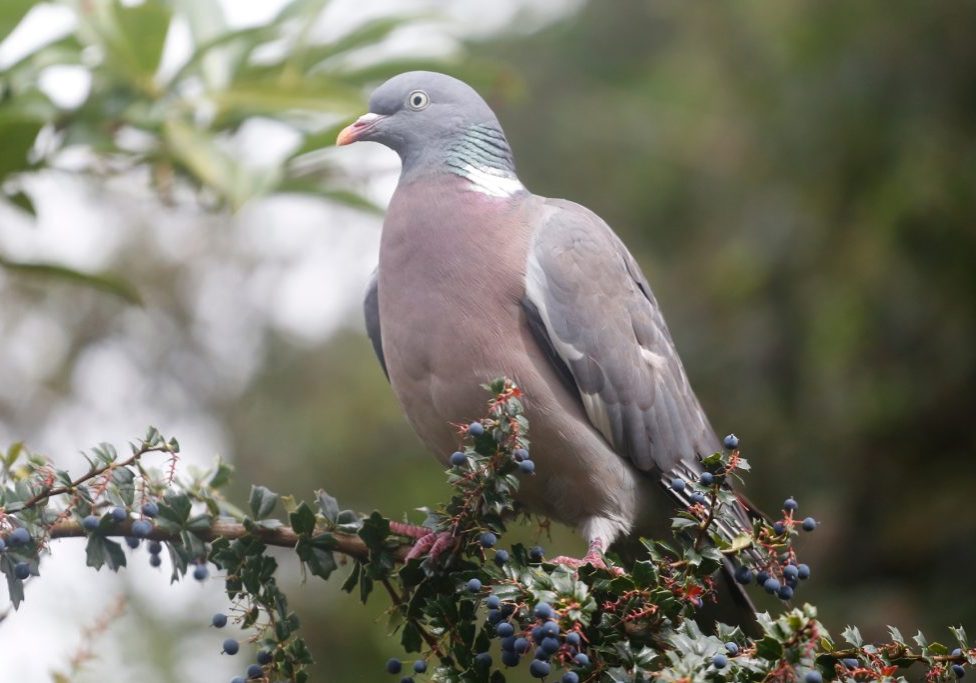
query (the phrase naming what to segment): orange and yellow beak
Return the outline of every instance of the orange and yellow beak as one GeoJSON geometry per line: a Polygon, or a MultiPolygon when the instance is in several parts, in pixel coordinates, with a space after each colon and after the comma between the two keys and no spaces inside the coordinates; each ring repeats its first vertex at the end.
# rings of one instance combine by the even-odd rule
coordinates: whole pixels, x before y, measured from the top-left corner
{"type": "Polygon", "coordinates": [[[368,113],[361,116],[352,124],[344,128],[339,134],[336,141],[337,146],[347,145],[355,142],[359,140],[378,123],[386,117],[382,115],[373,113],[368,113]]]}

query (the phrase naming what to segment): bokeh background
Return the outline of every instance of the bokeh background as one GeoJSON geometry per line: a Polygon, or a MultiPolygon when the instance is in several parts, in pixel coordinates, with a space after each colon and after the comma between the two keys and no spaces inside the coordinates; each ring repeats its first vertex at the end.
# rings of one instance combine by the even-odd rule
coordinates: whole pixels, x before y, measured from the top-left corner
{"type": "MultiPolygon", "coordinates": [[[[364,335],[359,305],[398,168],[394,154],[371,144],[329,150],[336,129],[364,109],[370,87],[405,69],[427,65],[469,79],[490,100],[509,135],[524,183],[536,193],[575,199],[604,216],[635,252],[660,300],[694,385],[717,430],[737,432],[754,467],[747,493],[770,511],[791,494],[823,525],[800,546],[816,575],[803,592],[835,635],[849,622],[878,638],[888,623],[944,639],[946,624],[976,625],[973,567],[976,554],[976,151],[976,4],[877,1],[712,4],[654,1],[391,2],[205,0],[4,0],[0,14],[0,447],[19,441],[80,472],[80,451],[104,440],[120,444],[153,425],[181,440],[187,467],[207,465],[218,454],[236,464],[238,497],[254,482],[304,498],[322,486],[348,507],[394,516],[445,497],[444,477],[405,425],[364,335]]],[[[218,655],[222,635],[207,629],[211,613],[224,605],[219,583],[174,586],[139,558],[119,577],[84,569],[82,544],[66,541],[54,546],[20,611],[0,620],[0,656],[6,681],[164,681],[228,681],[245,662],[218,655]],[[91,642],[94,657],[74,665],[85,631],[121,594],[128,609],[91,642]]],[[[285,558],[283,572],[317,661],[314,681],[383,680],[382,661],[400,650],[386,633],[380,600],[364,608],[333,583],[303,582],[285,558]]],[[[564,553],[579,550],[573,535],[558,530],[544,545],[564,553]]]]}

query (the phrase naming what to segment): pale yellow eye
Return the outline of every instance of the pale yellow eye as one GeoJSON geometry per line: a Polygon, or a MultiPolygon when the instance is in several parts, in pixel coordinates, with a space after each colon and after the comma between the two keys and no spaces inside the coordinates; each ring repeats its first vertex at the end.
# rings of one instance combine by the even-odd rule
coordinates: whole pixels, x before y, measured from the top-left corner
{"type": "Polygon", "coordinates": [[[407,102],[408,107],[414,110],[421,110],[427,107],[430,102],[430,98],[426,92],[422,90],[415,90],[408,95],[407,102]]]}

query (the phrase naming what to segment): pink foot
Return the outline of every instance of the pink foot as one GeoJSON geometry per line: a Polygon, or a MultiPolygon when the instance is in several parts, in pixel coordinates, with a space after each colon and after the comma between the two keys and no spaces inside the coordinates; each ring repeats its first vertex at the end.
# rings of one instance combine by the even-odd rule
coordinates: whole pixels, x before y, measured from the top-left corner
{"type": "Polygon", "coordinates": [[[549,561],[555,564],[565,565],[576,570],[585,565],[590,565],[596,568],[608,571],[618,576],[625,573],[620,567],[609,567],[604,560],[602,550],[602,544],[598,541],[594,541],[590,543],[589,550],[583,558],[576,558],[565,556],[559,556],[549,561]]]}
{"type": "Polygon", "coordinates": [[[449,532],[435,532],[429,531],[422,537],[418,538],[406,555],[406,560],[423,557],[425,555],[429,556],[431,560],[436,561],[438,557],[453,546],[456,538],[449,532]]]}
{"type": "Polygon", "coordinates": [[[425,537],[432,533],[432,530],[426,527],[394,521],[389,522],[391,532],[397,535],[415,539],[420,539],[425,537]]]}

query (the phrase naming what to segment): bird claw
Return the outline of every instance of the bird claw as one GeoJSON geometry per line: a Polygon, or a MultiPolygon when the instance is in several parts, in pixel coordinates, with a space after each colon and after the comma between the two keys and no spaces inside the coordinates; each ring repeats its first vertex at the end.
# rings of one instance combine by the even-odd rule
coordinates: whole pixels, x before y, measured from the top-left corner
{"type": "Polygon", "coordinates": [[[599,548],[590,546],[592,547],[583,558],[576,558],[565,556],[559,556],[550,560],[554,564],[564,565],[578,571],[582,566],[589,565],[595,568],[605,570],[617,576],[624,575],[624,570],[618,567],[607,565],[599,548]]]}
{"type": "Polygon", "coordinates": [[[432,561],[436,561],[438,557],[450,549],[454,544],[455,538],[451,532],[444,531],[440,532],[429,531],[423,536],[418,538],[406,555],[407,561],[427,555],[432,561]]]}

